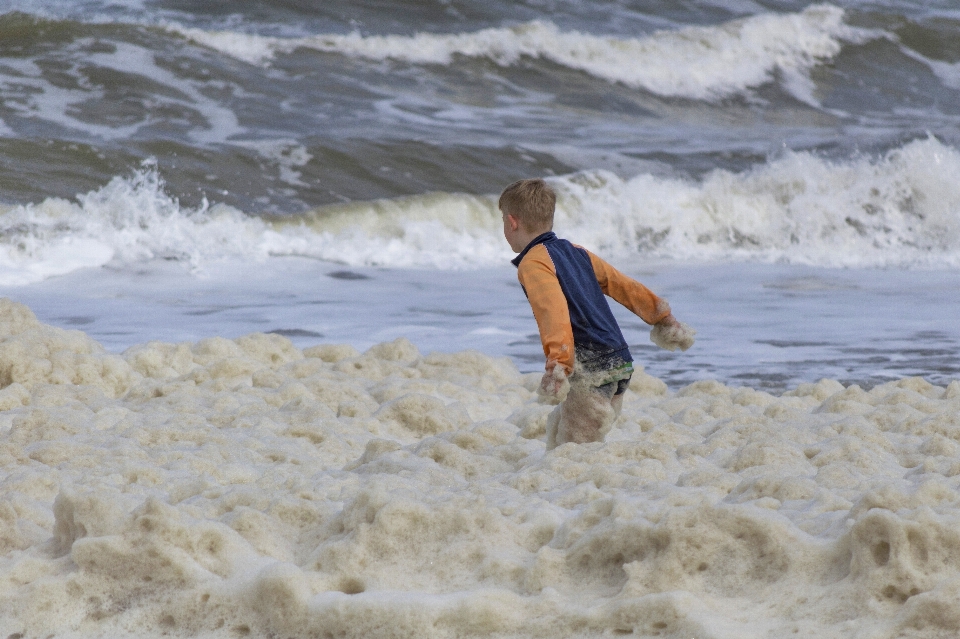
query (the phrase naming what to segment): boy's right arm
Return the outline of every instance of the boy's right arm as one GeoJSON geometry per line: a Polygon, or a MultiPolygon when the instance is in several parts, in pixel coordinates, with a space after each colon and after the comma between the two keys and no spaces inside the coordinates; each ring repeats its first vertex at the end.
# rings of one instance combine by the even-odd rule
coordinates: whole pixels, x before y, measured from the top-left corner
{"type": "Polygon", "coordinates": [[[553,263],[544,247],[536,246],[527,253],[518,268],[518,278],[525,292],[537,323],[546,360],[546,372],[553,373],[556,366],[560,366],[566,377],[574,371],[574,343],[567,302],[558,281],[553,263]]]}

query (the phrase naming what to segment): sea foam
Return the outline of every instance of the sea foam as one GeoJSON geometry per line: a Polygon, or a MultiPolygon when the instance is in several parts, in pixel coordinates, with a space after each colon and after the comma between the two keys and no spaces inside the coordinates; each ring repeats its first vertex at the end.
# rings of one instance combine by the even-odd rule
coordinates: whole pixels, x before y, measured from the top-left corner
{"type": "Polygon", "coordinates": [[[688,260],[760,260],[824,266],[960,266],[960,152],[931,138],[909,143],[878,158],[859,157],[843,162],[828,161],[807,152],[790,152],[779,158],[739,174],[717,169],[697,183],[641,175],[627,181],[606,173],[584,173],[558,182],[563,202],[557,225],[586,244],[626,255],[631,252],[688,260]]]}
{"type": "Polygon", "coordinates": [[[544,448],[547,407],[535,399],[538,374],[521,376],[510,362],[473,352],[423,354],[403,338],[358,352],[350,346],[323,344],[300,350],[278,334],[206,339],[195,343],[145,343],[115,356],[82,333],[44,326],[23,306],[0,299],[0,632],[5,636],[513,637],[642,635],[725,639],[756,636],[877,637],[951,637],[960,630],[955,604],[960,582],[960,497],[954,479],[960,471],[960,380],[942,388],[915,377],[865,390],[824,379],[778,396],[703,380],[672,393],[662,382],[638,370],[625,397],[623,415],[602,443],[544,448]]]}
{"type": "Polygon", "coordinates": [[[549,21],[535,21],[510,27],[486,29],[465,34],[440,34],[420,33],[412,36],[351,34],[285,38],[172,26],[167,27],[196,42],[250,63],[263,64],[278,54],[304,48],[375,60],[389,59],[419,64],[451,65],[457,56],[485,58],[506,67],[524,57],[545,59],[611,81],[665,96],[713,101],[771,81],[776,73],[782,74],[784,86],[800,99],[815,104],[808,73],[816,64],[838,55],[845,41],[855,43],[888,36],[884,32],[853,27],[844,23],[844,10],[822,3],[792,14],[761,14],[710,27],[687,27],[674,31],[660,31],[641,38],[626,38],[562,31],[549,21]]]}
{"type": "MultiPolygon", "coordinates": [[[[555,230],[573,241],[617,259],[652,258],[685,261],[759,261],[847,267],[956,267],[960,260],[960,152],[931,138],[918,140],[876,158],[858,157],[843,161],[829,161],[807,152],[792,152],[739,174],[717,169],[697,182],[644,174],[626,180],[606,171],[590,171],[549,179],[559,194],[555,230]]],[[[151,259],[178,260],[195,271],[218,259],[268,260],[271,256],[303,256],[353,265],[463,269],[505,264],[512,256],[503,238],[495,196],[443,193],[326,206],[278,220],[255,217],[223,204],[186,208],[166,193],[155,165],[148,165],[132,176],[115,180],[73,202],[53,198],[34,205],[7,207],[0,216],[0,285],[26,284],[81,268],[113,264],[120,267],[151,259]]]]}

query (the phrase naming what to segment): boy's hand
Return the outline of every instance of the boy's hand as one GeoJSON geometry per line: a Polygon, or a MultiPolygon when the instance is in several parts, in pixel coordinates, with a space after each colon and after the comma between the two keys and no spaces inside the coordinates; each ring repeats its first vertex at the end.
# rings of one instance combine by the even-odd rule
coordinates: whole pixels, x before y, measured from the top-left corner
{"type": "Polygon", "coordinates": [[[561,403],[569,390],[569,382],[563,366],[555,365],[546,371],[543,376],[537,392],[541,403],[554,404],[561,403]]]}
{"type": "Polygon", "coordinates": [[[684,351],[694,344],[696,331],[687,325],[680,322],[671,314],[656,323],[651,332],[650,337],[651,341],[661,348],[672,351],[678,349],[684,351]]]}

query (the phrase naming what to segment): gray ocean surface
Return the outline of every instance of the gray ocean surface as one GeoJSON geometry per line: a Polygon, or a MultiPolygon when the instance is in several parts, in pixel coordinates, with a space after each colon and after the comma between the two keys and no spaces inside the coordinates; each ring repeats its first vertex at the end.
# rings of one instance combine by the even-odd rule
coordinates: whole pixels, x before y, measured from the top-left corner
{"type": "MultiPolygon", "coordinates": [[[[492,193],[519,176],[607,168],[629,178],[642,170],[695,177],[717,168],[742,171],[789,149],[843,160],[856,153],[878,154],[931,135],[955,147],[960,140],[960,9],[955,2],[908,0],[834,2],[705,0],[680,3],[456,0],[383,2],[191,1],[110,1],[4,0],[0,4],[0,201],[24,203],[88,192],[137,167],[144,157],[156,158],[169,192],[190,207],[203,198],[232,205],[251,215],[296,214],[321,204],[419,194],[432,191],[492,193]],[[639,43],[651,56],[633,61],[665,81],[638,81],[617,74],[629,61],[598,60],[593,71],[563,63],[554,50],[572,42],[574,34],[639,43]],[[695,37],[711,37],[759,16],[796,18],[812,7],[823,13],[799,26],[785,22],[762,25],[772,42],[710,42],[706,51],[695,49],[695,37]],[[294,43],[257,60],[259,42],[240,42],[218,50],[189,30],[284,39],[294,43]],[[371,37],[409,37],[424,33],[447,37],[447,42],[407,42],[412,51],[447,46],[449,57],[423,62],[371,37]],[[352,35],[367,39],[367,56],[345,46],[296,45],[297,38],[352,35]],[[543,22],[555,28],[524,49],[510,30],[543,22]],[[655,35],[699,28],[715,31],[689,34],[688,48],[673,46],[655,35]],[[808,96],[797,90],[796,69],[810,76],[808,96]],[[467,44],[454,40],[493,29],[486,40],[467,44]],[[781,39],[795,38],[794,48],[773,46],[781,39]],[[704,69],[711,55],[726,62],[704,69]],[[816,41],[833,37],[837,51],[816,41]],[[838,12],[843,30],[828,25],[838,12]]],[[[603,57],[602,42],[580,59],[603,57]]]]}

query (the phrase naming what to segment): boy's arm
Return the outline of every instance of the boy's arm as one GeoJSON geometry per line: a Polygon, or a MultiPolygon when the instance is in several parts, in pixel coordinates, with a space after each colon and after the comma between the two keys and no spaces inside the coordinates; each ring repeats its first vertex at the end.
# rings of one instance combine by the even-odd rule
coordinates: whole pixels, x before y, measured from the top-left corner
{"type": "Polygon", "coordinates": [[[537,323],[546,360],[546,370],[551,373],[558,364],[566,375],[572,374],[574,364],[574,343],[567,302],[559,283],[553,263],[544,247],[536,246],[527,253],[518,269],[518,278],[525,291],[537,323]]]}
{"type": "Polygon", "coordinates": [[[648,324],[654,325],[668,318],[672,319],[670,307],[667,301],[659,297],[642,284],[623,274],[602,259],[592,253],[587,251],[602,291],[640,317],[648,324]]]}

